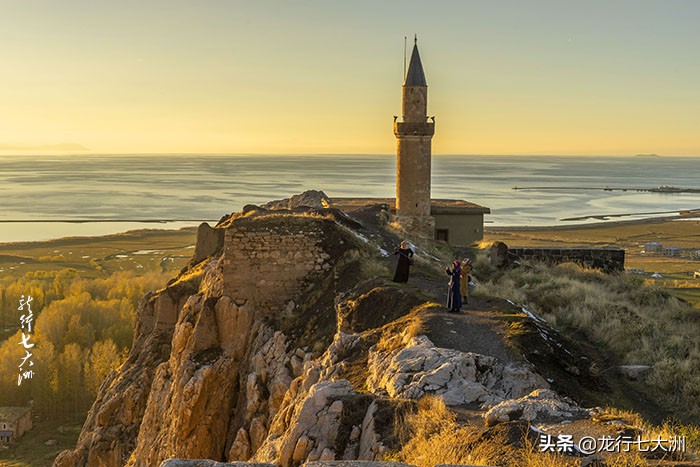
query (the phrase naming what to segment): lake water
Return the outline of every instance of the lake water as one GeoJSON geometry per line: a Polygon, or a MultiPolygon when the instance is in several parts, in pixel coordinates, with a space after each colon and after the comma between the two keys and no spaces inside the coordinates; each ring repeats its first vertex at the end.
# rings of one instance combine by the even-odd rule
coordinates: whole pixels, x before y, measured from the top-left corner
{"type": "MultiPolygon", "coordinates": [[[[395,193],[395,155],[297,155],[275,156],[248,155],[82,155],[78,156],[0,156],[0,242],[47,239],[78,235],[98,235],[138,228],[177,228],[204,220],[213,221],[250,203],[258,204],[311,189],[321,189],[330,196],[394,197],[395,193]]],[[[576,217],[633,214],[616,220],[655,216],[658,212],[700,208],[700,193],[666,194],[629,191],[603,191],[603,187],[620,188],[651,188],[663,185],[687,188],[700,188],[700,158],[642,157],[474,156],[433,156],[432,197],[463,199],[492,208],[486,217],[486,225],[501,226],[559,225],[595,221],[591,219],[572,221],[562,220],[576,217]],[[512,190],[516,187],[536,189],[512,190]]]]}

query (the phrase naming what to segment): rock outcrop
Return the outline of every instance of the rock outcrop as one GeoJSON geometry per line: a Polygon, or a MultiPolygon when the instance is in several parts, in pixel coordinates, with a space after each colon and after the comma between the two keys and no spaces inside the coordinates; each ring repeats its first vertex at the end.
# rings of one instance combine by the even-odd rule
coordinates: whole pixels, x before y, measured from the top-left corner
{"type": "MultiPolygon", "coordinates": [[[[75,449],[63,452],[54,463],[56,467],[190,465],[185,459],[210,459],[204,463],[247,461],[287,466],[342,460],[380,461],[389,449],[398,449],[393,423],[423,395],[436,395],[449,405],[476,403],[491,408],[486,420],[492,423],[523,418],[531,421],[543,415],[543,404],[562,414],[575,414],[577,409],[544,390],[549,385],[529,368],[503,363],[491,356],[436,347],[427,337],[412,334],[410,323],[415,311],[433,307],[419,291],[362,276],[368,258],[377,258],[382,250],[371,243],[357,222],[327,205],[328,198],[321,191],[275,202],[263,208],[247,207],[244,212],[225,217],[214,228],[202,224],[193,259],[186,268],[162,290],[147,295],[138,309],[134,342],[129,357],[120,370],[109,375],[89,413],[75,449]],[[314,213],[289,211],[309,205],[314,213]]],[[[398,238],[384,239],[395,244],[398,238]]]]}
{"type": "Polygon", "coordinates": [[[101,386],[96,400],[89,412],[75,450],[62,452],[53,463],[58,466],[102,465],[107,466],[123,466],[135,447],[137,437],[147,405],[151,387],[157,367],[169,358],[175,319],[191,295],[198,289],[203,273],[203,268],[198,268],[156,293],[149,293],[142,301],[136,313],[135,336],[131,353],[119,372],[111,372],[101,386]]]}
{"type": "MultiPolygon", "coordinates": [[[[350,400],[362,398],[347,380],[319,382],[310,387],[307,392],[300,397],[295,397],[292,403],[286,405],[279,417],[274,420],[270,431],[271,435],[263,449],[256,454],[255,459],[276,461],[283,465],[318,460],[331,460],[342,458],[345,449],[340,446],[339,437],[343,416],[347,417],[346,405],[350,400]]],[[[359,439],[359,428],[349,436],[348,441],[356,444],[359,439]]]]}
{"type": "Polygon", "coordinates": [[[427,394],[432,394],[441,397],[447,405],[458,405],[476,402],[491,404],[507,399],[521,397],[538,388],[549,388],[548,383],[539,376],[523,367],[519,368],[502,364],[494,357],[448,349],[436,348],[426,336],[418,336],[410,339],[404,347],[388,352],[381,352],[370,348],[368,363],[369,371],[368,388],[374,392],[383,391],[390,397],[418,399],[427,394]]]}
{"type": "Polygon", "coordinates": [[[345,333],[359,333],[370,329],[379,327],[409,313],[415,307],[421,304],[425,301],[404,289],[393,286],[379,285],[356,297],[357,291],[350,291],[346,300],[341,301],[337,310],[338,314],[339,330],[345,333]]]}
{"type": "Polygon", "coordinates": [[[517,420],[523,420],[529,422],[553,422],[588,417],[588,411],[579,407],[575,402],[548,389],[534,391],[526,396],[513,400],[504,401],[493,407],[484,415],[486,425],[490,425],[517,420]]]}
{"type": "Polygon", "coordinates": [[[197,241],[195,245],[195,250],[193,254],[193,262],[197,263],[205,259],[218,253],[223,245],[224,237],[224,230],[210,227],[208,223],[204,222],[198,227],[197,236],[197,241]]]}
{"type": "Polygon", "coordinates": [[[377,410],[377,400],[369,394],[358,392],[348,380],[342,378],[346,365],[345,358],[362,344],[359,336],[339,333],[323,355],[305,364],[303,373],[292,382],[279,411],[272,421],[268,437],[252,459],[263,462],[277,462],[282,465],[296,465],[306,462],[345,459],[374,460],[386,451],[374,426],[374,415],[377,410]]]}
{"type": "Polygon", "coordinates": [[[265,209],[273,210],[286,209],[291,210],[302,207],[319,208],[327,208],[331,205],[330,200],[326,194],[322,191],[312,190],[308,190],[300,194],[294,195],[289,198],[279,200],[271,201],[261,206],[265,209]]]}

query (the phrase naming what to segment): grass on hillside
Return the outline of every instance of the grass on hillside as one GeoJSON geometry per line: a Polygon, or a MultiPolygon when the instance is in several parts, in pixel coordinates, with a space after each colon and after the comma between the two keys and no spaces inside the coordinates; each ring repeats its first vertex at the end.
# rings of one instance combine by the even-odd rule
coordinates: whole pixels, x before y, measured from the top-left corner
{"type": "Polygon", "coordinates": [[[652,369],[645,380],[657,402],[680,418],[697,422],[700,418],[700,346],[700,311],[639,276],[628,274],[608,275],[596,270],[585,269],[573,264],[565,264],[553,267],[542,263],[525,263],[519,267],[502,272],[492,271],[483,257],[475,268],[483,279],[478,293],[511,300],[526,307],[557,329],[581,333],[590,341],[613,353],[625,364],[651,365],[652,369]]]}
{"type": "Polygon", "coordinates": [[[700,221],[684,221],[658,220],[648,222],[581,226],[562,228],[510,229],[490,228],[485,233],[484,244],[489,244],[497,239],[513,247],[528,246],[553,247],[584,247],[595,248],[612,247],[625,249],[625,267],[645,270],[645,277],[679,298],[687,300],[700,309],[700,278],[693,278],[693,272],[700,270],[700,260],[687,257],[669,257],[659,253],[645,252],[645,242],[659,242],[664,246],[675,246],[691,251],[700,250],[700,221]],[[658,272],[662,277],[658,279],[650,276],[658,272]]]}

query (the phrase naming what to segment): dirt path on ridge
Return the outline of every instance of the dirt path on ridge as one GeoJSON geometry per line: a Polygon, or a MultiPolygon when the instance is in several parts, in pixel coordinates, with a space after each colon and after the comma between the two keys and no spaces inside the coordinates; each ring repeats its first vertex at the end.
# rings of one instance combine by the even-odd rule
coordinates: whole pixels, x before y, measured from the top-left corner
{"type": "Polygon", "coordinates": [[[448,280],[447,275],[442,281],[433,275],[426,275],[421,270],[412,276],[408,284],[419,288],[443,306],[442,311],[427,311],[422,314],[427,337],[438,347],[454,349],[464,352],[472,352],[495,357],[505,363],[523,362],[523,358],[507,345],[505,339],[506,331],[502,312],[497,310],[507,303],[499,299],[487,297],[470,297],[469,303],[464,305],[461,313],[450,313],[444,307],[448,288],[447,284],[448,280]]]}

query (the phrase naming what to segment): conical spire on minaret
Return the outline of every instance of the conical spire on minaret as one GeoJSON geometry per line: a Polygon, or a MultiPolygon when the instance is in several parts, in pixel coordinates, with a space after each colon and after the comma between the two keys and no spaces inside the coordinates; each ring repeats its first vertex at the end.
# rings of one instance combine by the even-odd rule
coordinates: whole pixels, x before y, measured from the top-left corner
{"type": "Polygon", "coordinates": [[[420,57],[417,45],[417,34],[414,38],[414,46],[411,57],[407,74],[406,75],[404,85],[407,86],[427,86],[427,84],[420,57]]]}

